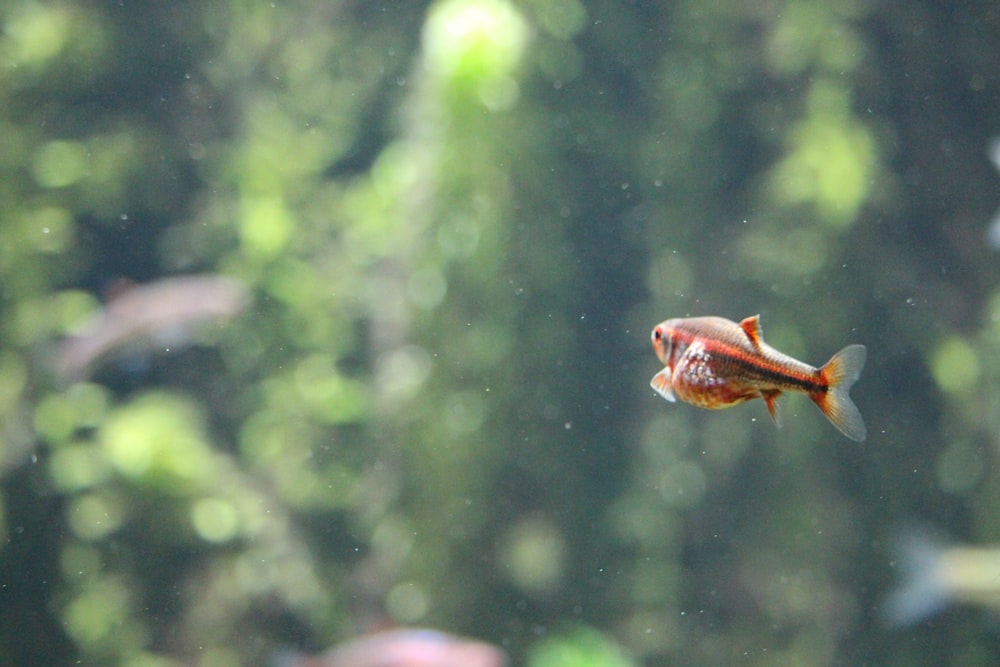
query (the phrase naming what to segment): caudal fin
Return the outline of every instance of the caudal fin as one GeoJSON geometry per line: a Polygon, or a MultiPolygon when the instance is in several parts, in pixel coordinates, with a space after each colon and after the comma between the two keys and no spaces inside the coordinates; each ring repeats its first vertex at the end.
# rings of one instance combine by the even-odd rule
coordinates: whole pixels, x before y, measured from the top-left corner
{"type": "Polygon", "coordinates": [[[848,438],[859,442],[865,440],[866,430],[861,414],[849,396],[849,390],[858,379],[866,361],[866,347],[856,344],[845,347],[819,370],[827,387],[826,391],[813,393],[810,397],[820,408],[831,423],[848,438]]]}

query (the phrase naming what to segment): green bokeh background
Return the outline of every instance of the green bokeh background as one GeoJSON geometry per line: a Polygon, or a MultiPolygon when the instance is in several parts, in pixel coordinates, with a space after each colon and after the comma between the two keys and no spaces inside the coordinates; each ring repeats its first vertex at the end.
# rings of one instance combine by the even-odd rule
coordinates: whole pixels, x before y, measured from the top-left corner
{"type": "Polygon", "coordinates": [[[1000,201],[1000,178],[985,153],[1000,128],[1000,15],[994,2],[774,2],[571,0],[57,2],[0,1],[0,665],[261,666],[278,648],[320,649],[384,624],[428,626],[493,642],[531,667],[653,665],[988,665],[1000,661],[995,615],[960,606],[915,627],[890,629],[879,622],[879,606],[895,584],[893,534],[915,520],[969,543],[1000,544],[1000,256],[984,239],[1000,201]],[[784,399],[784,428],[776,430],[759,403],[715,413],[663,402],[647,385],[659,366],[648,344],[649,329],[667,317],[712,314],[738,319],[757,312],[771,345],[817,365],[851,341],[867,344],[870,361],[853,394],[869,426],[866,443],[848,442],[801,396],[784,399]],[[165,355],[149,348],[106,360],[88,382],[58,383],[50,372],[55,345],[97,307],[113,281],[205,272],[245,281],[254,301],[243,317],[200,333],[197,344],[165,355]]]}

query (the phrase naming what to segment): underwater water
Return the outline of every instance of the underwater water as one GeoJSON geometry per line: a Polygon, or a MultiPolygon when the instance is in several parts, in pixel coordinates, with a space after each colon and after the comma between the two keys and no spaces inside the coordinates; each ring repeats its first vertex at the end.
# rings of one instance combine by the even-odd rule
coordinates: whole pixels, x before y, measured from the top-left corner
{"type": "Polygon", "coordinates": [[[1000,193],[995,137],[1000,136],[1000,16],[993,2],[845,4],[500,0],[99,3],[71,1],[0,3],[0,665],[448,667],[631,667],[669,665],[992,665],[1000,661],[1000,251],[995,245],[1000,193]],[[851,398],[865,426],[825,396],[839,375],[808,375],[851,344],[851,398]],[[707,315],[729,319],[708,329],[683,327],[668,348],[649,339],[658,323],[707,315]],[[770,367],[759,341],[787,356],[770,367]]]}

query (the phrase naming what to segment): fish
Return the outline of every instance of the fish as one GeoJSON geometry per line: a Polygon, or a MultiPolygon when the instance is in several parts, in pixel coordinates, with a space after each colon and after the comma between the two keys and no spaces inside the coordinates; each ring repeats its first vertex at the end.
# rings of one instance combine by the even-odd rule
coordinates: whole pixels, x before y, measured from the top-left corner
{"type": "MultiPolygon", "coordinates": [[[[996,212],[988,228],[986,236],[988,244],[995,250],[1000,250],[1000,211],[996,212]]],[[[1000,137],[993,137],[989,142],[987,146],[987,154],[995,169],[1000,173],[1000,137]]]]}
{"type": "Polygon", "coordinates": [[[650,383],[653,389],[669,402],[680,400],[702,408],[723,409],[757,398],[762,398],[775,424],[780,427],[777,400],[785,392],[805,393],[816,404],[831,423],[846,437],[859,442],[866,439],[866,428],[860,412],[849,396],[849,390],[860,376],[866,361],[866,347],[858,344],[847,345],[823,366],[816,368],[780,352],[765,343],[758,314],[737,323],[722,317],[700,317],[669,319],[657,325],[651,334],[653,348],[665,367],[653,377],[650,383]]]}
{"type": "Polygon", "coordinates": [[[459,637],[435,630],[419,628],[398,628],[362,636],[345,642],[317,656],[311,656],[286,652],[273,657],[270,667],[505,667],[508,663],[507,656],[501,649],[481,641],[459,637]]]}
{"type": "Polygon", "coordinates": [[[170,277],[140,285],[129,285],[108,301],[105,307],[88,319],[71,335],[60,341],[55,351],[53,365],[57,376],[65,382],[85,380],[100,360],[130,343],[147,339],[182,344],[191,339],[190,326],[206,321],[234,319],[246,309],[250,301],[249,291],[245,284],[234,278],[211,274],[170,277]]]}
{"type": "Polygon", "coordinates": [[[902,575],[899,586],[889,594],[878,610],[884,625],[893,628],[900,628],[918,623],[941,613],[954,604],[975,605],[1000,613],[1000,546],[978,546],[950,544],[922,529],[911,528],[898,535],[895,544],[896,557],[893,564],[898,567],[902,575]]]}

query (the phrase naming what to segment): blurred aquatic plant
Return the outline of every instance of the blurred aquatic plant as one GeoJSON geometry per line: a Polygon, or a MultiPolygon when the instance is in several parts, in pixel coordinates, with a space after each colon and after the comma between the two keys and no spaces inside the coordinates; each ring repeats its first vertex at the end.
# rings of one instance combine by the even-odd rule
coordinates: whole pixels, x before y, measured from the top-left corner
{"type": "Polygon", "coordinates": [[[1000,477],[989,463],[1000,455],[1000,412],[997,406],[1000,398],[1000,315],[1000,291],[994,291],[986,302],[978,326],[969,332],[944,334],[933,341],[928,360],[930,374],[944,401],[942,420],[947,424],[948,437],[937,445],[934,472],[936,487],[948,494],[964,498],[972,502],[977,532],[987,539],[995,539],[1000,533],[1000,516],[994,510],[994,504],[1000,497],[1000,477]]]}
{"type": "Polygon", "coordinates": [[[469,100],[475,100],[493,111],[508,109],[517,101],[519,89],[515,73],[524,55],[529,37],[529,26],[514,5],[504,0],[444,0],[432,6],[423,29],[423,68],[431,86],[440,88],[446,104],[453,107],[453,112],[462,110],[469,100]]]}
{"type": "Polygon", "coordinates": [[[205,488],[214,476],[210,458],[212,454],[203,426],[203,419],[194,403],[184,397],[165,394],[146,394],[128,405],[120,407],[103,420],[97,438],[110,464],[122,475],[144,488],[185,495],[196,489],[205,488]]]}
{"type": "Polygon", "coordinates": [[[542,597],[555,594],[562,583],[566,566],[565,542],[552,522],[540,517],[534,517],[525,520],[511,527],[504,539],[500,552],[500,561],[508,578],[521,589],[533,595],[542,597]]]}
{"type": "Polygon", "coordinates": [[[535,658],[545,664],[630,664],[605,631],[645,663],[726,664],[734,659],[811,664],[897,660],[864,621],[880,565],[866,555],[888,510],[937,490],[967,503],[978,531],[995,534],[1000,483],[987,465],[996,452],[995,312],[968,319],[992,274],[952,204],[981,189],[959,148],[986,130],[972,106],[992,109],[996,71],[986,5],[963,7],[961,20],[930,4],[836,5],[800,0],[761,5],[685,0],[673,3],[465,0],[418,2],[181,2],[170,3],[8,3],[0,12],[0,421],[1,663],[258,665],[276,641],[325,644],[387,620],[428,623],[500,641],[521,659],[539,629],[573,618],[603,629],[541,640],[535,658]],[[882,345],[867,397],[880,422],[878,448],[829,448],[821,435],[791,438],[751,411],[725,415],[666,414],[648,395],[648,326],[668,315],[717,309],[775,309],[770,337],[792,352],[831,349],[849,326],[882,345]],[[213,270],[237,277],[259,298],[212,346],[56,390],[38,373],[51,341],[97,305],[108,279],[213,270]],[[907,196],[892,202],[883,191],[893,168],[907,196]]]}
{"type": "Polygon", "coordinates": [[[531,650],[527,663],[528,667],[636,667],[636,663],[631,660],[617,643],[597,630],[589,627],[580,627],[574,630],[542,640],[531,650]]]}
{"type": "Polygon", "coordinates": [[[861,208],[869,198],[877,168],[877,149],[872,131],[851,113],[849,106],[849,93],[838,84],[817,81],[813,86],[807,101],[807,116],[789,131],[787,154],[773,170],[770,178],[773,195],[780,205],[810,204],[822,220],[835,227],[845,227],[854,222],[861,208]]]}
{"type": "Polygon", "coordinates": [[[16,87],[29,87],[35,83],[35,77],[43,75],[50,77],[46,85],[81,89],[90,83],[108,55],[109,47],[107,26],[98,13],[89,12],[70,3],[51,5],[33,2],[10,5],[3,10],[4,30],[0,43],[0,61],[16,87]]]}

